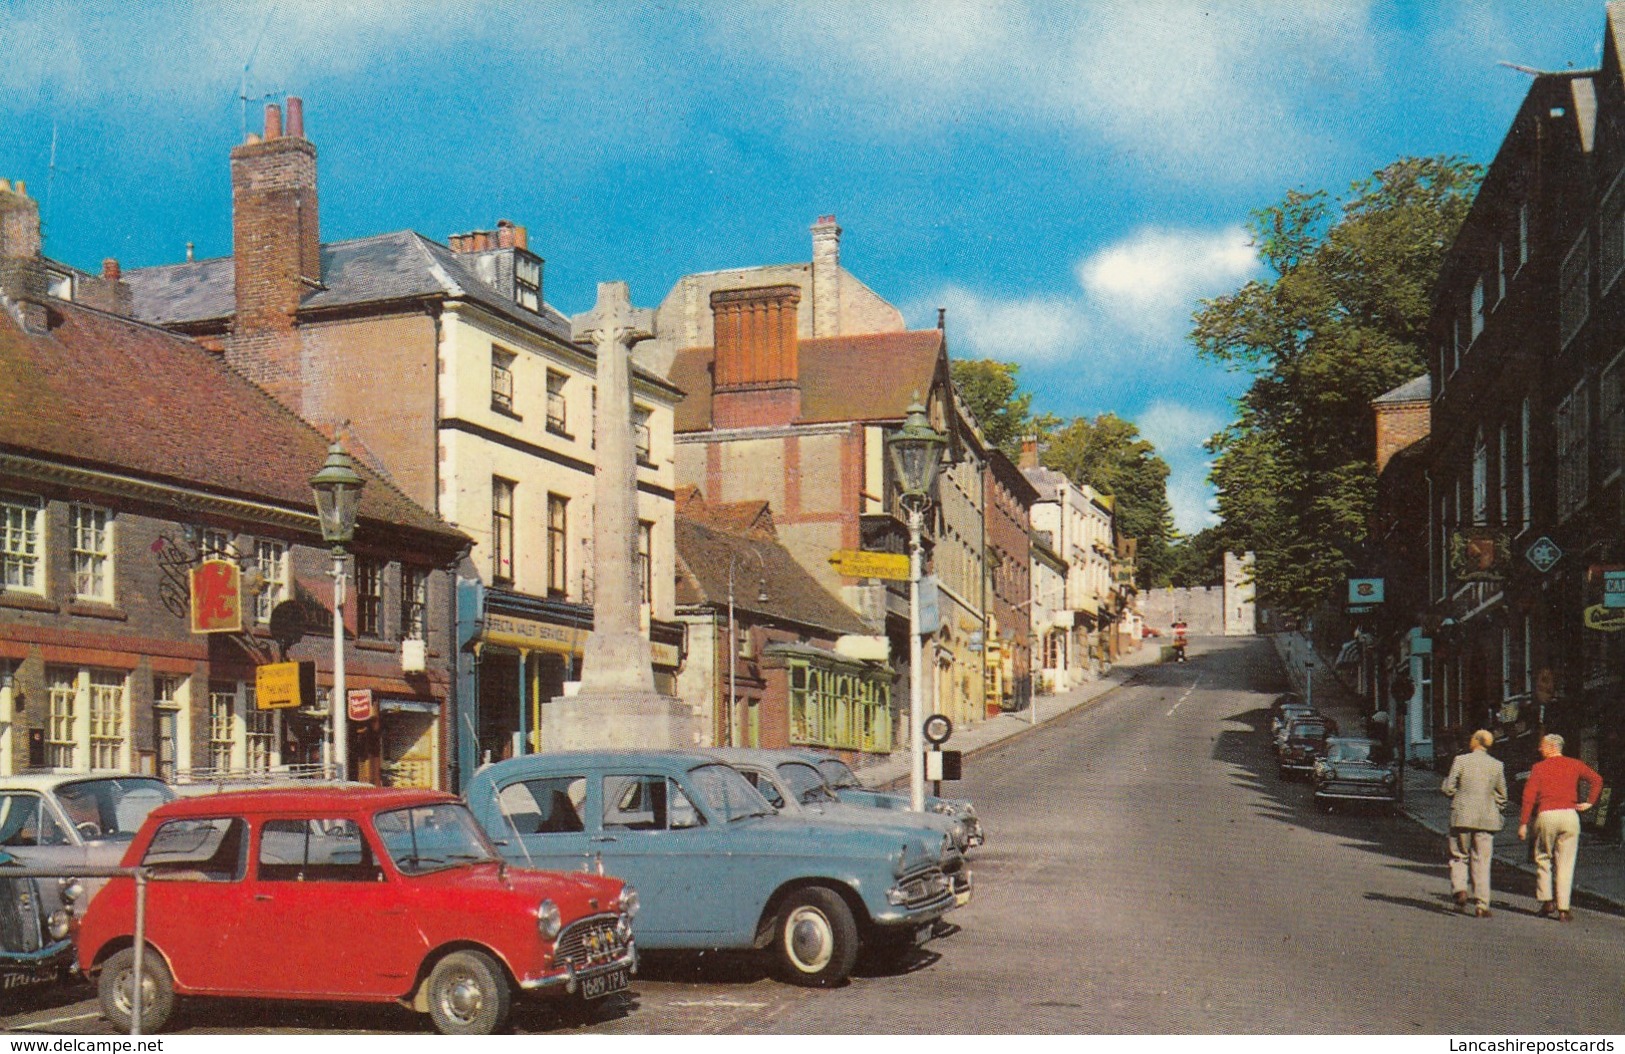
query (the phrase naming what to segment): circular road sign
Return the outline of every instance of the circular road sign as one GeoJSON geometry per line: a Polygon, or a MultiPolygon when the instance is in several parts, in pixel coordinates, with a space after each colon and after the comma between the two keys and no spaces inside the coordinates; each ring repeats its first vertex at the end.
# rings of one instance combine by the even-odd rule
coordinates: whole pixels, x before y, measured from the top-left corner
{"type": "Polygon", "coordinates": [[[924,736],[932,745],[939,745],[947,741],[952,733],[952,723],[946,716],[939,714],[934,714],[925,719],[923,726],[924,736]]]}

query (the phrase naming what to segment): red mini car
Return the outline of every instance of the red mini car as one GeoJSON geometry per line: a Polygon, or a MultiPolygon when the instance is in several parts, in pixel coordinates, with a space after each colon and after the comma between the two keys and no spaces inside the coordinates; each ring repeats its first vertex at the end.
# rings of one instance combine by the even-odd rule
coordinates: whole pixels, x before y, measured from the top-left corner
{"type": "MultiPolygon", "coordinates": [[[[141,1017],[144,1032],[159,1029],[170,1015],[177,996],[220,996],[311,1001],[398,1002],[427,1013],[442,1034],[486,1034],[505,1026],[514,994],[543,991],[589,999],[626,989],[637,959],[631,926],[638,898],[621,880],[598,875],[517,869],[502,861],[459,799],[440,792],[359,787],[324,787],[219,794],[170,802],[149,814],[122,862],[149,870],[141,1017]]],[[[80,966],[98,980],[102,1012],[118,1029],[127,1031],[133,1011],[134,880],[118,877],[93,900],[78,933],[80,966]]]]}

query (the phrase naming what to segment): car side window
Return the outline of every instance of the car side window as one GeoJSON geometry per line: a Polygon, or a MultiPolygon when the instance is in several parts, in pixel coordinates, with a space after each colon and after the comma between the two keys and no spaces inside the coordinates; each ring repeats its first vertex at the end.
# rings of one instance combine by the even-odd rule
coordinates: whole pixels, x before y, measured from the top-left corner
{"type": "Polygon", "coordinates": [[[358,824],[347,818],[269,819],[261,828],[256,875],[262,881],[374,882],[383,880],[383,875],[358,824]]]}
{"type": "Polygon", "coordinates": [[[45,806],[41,795],[29,792],[0,793],[0,847],[28,847],[66,845],[69,840],[65,831],[45,806]]]}
{"type": "Polygon", "coordinates": [[[158,828],[142,859],[142,866],[151,870],[157,879],[205,881],[236,881],[242,878],[246,869],[247,847],[247,824],[240,818],[178,819],[166,822],[158,828]]]}
{"type": "Polygon", "coordinates": [[[785,800],[772,780],[755,771],[747,770],[741,770],[746,779],[759,791],[776,810],[782,810],[785,805],[785,800]]]}
{"type": "Polygon", "coordinates": [[[585,799],[586,781],[585,776],[561,776],[534,779],[511,784],[503,788],[498,797],[499,807],[510,830],[521,835],[556,833],[574,833],[583,831],[582,808],[585,799]]]}
{"type": "Polygon", "coordinates": [[[603,825],[606,830],[659,830],[693,828],[703,824],[703,819],[683,791],[664,776],[646,775],[608,775],[603,778],[604,807],[603,825]]]}

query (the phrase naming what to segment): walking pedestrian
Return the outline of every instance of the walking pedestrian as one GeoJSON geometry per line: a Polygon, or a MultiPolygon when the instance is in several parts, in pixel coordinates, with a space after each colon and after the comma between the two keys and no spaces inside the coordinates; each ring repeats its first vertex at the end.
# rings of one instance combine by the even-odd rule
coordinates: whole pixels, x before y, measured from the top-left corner
{"type": "Polygon", "coordinates": [[[1571,893],[1578,846],[1579,814],[1595,806],[1602,792],[1602,777],[1582,761],[1562,755],[1565,742],[1561,735],[1545,734],[1538,747],[1543,759],[1532,766],[1523,794],[1519,838],[1528,838],[1531,817],[1534,823],[1534,855],[1537,873],[1536,897],[1542,902],[1537,914],[1543,917],[1555,916],[1560,921],[1572,921],[1571,893]],[[1582,779],[1589,785],[1584,795],[1579,789],[1582,779]]]}
{"type": "Polygon", "coordinates": [[[1480,728],[1471,735],[1469,752],[1456,756],[1441,789],[1452,801],[1449,837],[1450,877],[1453,899],[1464,911],[1471,898],[1476,918],[1489,918],[1491,866],[1494,834],[1504,827],[1503,811],[1508,799],[1504,764],[1487,752],[1495,741],[1492,732],[1480,728]]]}

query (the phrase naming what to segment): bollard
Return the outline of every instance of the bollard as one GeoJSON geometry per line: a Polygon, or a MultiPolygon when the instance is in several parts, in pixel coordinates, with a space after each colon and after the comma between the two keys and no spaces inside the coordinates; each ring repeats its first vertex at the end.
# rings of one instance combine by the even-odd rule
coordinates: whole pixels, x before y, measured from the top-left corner
{"type": "Polygon", "coordinates": [[[134,875],[135,895],[134,940],[132,993],[131,997],[132,1011],[130,1033],[132,1037],[140,1037],[143,1010],[145,922],[145,911],[148,875],[145,868],[137,868],[134,875]]]}

